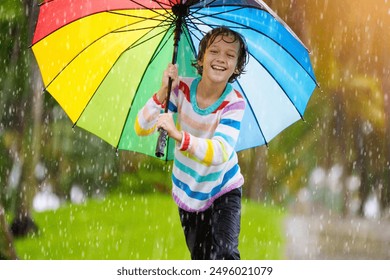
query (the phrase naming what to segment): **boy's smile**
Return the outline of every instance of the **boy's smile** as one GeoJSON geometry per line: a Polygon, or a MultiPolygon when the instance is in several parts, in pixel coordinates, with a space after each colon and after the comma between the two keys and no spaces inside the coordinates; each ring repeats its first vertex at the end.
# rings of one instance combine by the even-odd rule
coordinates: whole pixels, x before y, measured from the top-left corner
{"type": "Polygon", "coordinates": [[[239,42],[228,36],[221,36],[216,37],[214,42],[209,46],[208,46],[206,50],[202,61],[199,61],[199,63],[203,68],[202,80],[204,79],[209,82],[226,85],[229,79],[236,69],[238,57],[239,47],[239,42]]]}
{"type": "Polygon", "coordinates": [[[227,69],[225,67],[215,66],[212,65],[213,70],[221,71],[225,71],[227,69]]]}

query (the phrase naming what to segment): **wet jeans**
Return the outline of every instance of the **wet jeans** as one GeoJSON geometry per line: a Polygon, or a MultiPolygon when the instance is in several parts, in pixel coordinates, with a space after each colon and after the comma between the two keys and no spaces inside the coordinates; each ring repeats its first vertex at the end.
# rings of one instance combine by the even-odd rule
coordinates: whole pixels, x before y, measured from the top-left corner
{"type": "Polygon", "coordinates": [[[211,259],[220,260],[240,260],[240,255],[238,248],[238,239],[240,231],[241,207],[241,188],[230,191],[214,201],[210,208],[203,212],[189,212],[179,209],[180,217],[188,248],[191,254],[191,259],[196,260],[207,260],[211,259]]]}

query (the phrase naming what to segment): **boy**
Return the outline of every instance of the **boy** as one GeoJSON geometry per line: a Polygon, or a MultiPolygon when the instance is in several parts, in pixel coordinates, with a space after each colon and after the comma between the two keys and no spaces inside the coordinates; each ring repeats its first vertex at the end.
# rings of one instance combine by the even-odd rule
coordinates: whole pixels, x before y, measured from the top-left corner
{"type": "Polygon", "coordinates": [[[164,72],[161,87],[139,112],[135,126],[138,135],[150,134],[160,127],[167,131],[169,136],[176,140],[175,157],[172,173],[172,195],[179,208],[180,217],[186,240],[192,259],[240,259],[238,248],[238,238],[240,230],[241,202],[241,186],[245,183],[238,164],[237,154],[234,149],[240,130],[240,124],[245,110],[245,101],[239,92],[230,85],[244,70],[248,56],[245,42],[241,35],[225,27],[219,27],[208,32],[200,42],[197,62],[193,63],[201,77],[191,78],[178,77],[178,71],[175,65],[170,64],[164,72]],[[179,113],[176,126],[171,113],[160,114],[166,98],[169,78],[173,79],[172,92],[168,105],[169,111],[179,113]]]}

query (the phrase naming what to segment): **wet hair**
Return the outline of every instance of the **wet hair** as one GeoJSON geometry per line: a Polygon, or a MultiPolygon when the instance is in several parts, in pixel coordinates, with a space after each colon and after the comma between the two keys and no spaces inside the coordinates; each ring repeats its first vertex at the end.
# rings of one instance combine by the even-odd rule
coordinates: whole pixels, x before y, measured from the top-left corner
{"type": "Polygon", "coordinates": [[[218,36],[226,37],[230,37],[234,40],[230,41],[223,40],[229,43],[239,42],[239,50],[238,54],[236,70],[228,80],[231,83],[238,77],[245,72],[245,66],[247,65],[249,57],[247,49],[247,45],[245,40],[242,35],[226,27],[222,26],[213,29],[208,32],[200,41],[199,46],[198,57],[196,61],[193,61],[192,65],[198,70],[198,74],[202,75],[203,71],[203,67],[199,65],[199,61],[202,61],[206,50],[210,45],[212,45],[218,36]]]}

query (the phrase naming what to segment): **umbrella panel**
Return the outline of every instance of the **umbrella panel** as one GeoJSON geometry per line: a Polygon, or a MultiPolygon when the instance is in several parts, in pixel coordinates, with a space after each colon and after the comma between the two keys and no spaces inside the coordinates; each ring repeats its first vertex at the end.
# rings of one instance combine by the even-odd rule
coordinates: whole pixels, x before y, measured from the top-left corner
{"type": "MultiPolygon", "coordinates": [[[[158,88],[161,82],[161,74],[171,59],[173,51],[172,42],[173,27],[167,33],[166,18],[161,11],[142,10],[136,9],[97,13],[71,21],[59,29],[34,43],[33,50],[39,64],[46,87],[76,125],[92,132],[119,149],[132,150],[154,156],[157,136],[140,137],[136,136],[133,127],[137,112],[158,88]]],[[[241,132],[236,149],[237,151],[267,143],[282,130],[302,117],[316,82],[307,51],[296,36],[284,25],[262,9],[238,7],[236,1],[221,1],[202,1],[191,12],[186,22],[179,46],[179,76],[196,76],[195,69],[190,65],[197,51],[198,44],[204,33],[216,26],[225,25],[239,32],[246,38],[250,55],[247,73],[234,83],[234,87],[243,93],[248,105],[243,118],[241,132]],[[199,9],[205,2],[210,2],[210,7],[199,9]]],[[[167,159],[172,159],[173,141],[169,139],[167,159]]],[[[112,0],[113,5],[126,5],[123,0],[112,0]]],[[[258,1],[243,1],[251,6],[259,6],[258,1]]],[[[91,9],[97,8],[94,1],[91,9]]],[[[140,6],[131,1],[133,6],[140,6]]]]}

